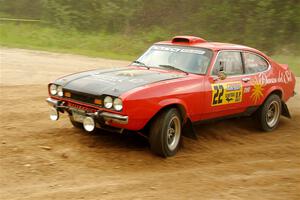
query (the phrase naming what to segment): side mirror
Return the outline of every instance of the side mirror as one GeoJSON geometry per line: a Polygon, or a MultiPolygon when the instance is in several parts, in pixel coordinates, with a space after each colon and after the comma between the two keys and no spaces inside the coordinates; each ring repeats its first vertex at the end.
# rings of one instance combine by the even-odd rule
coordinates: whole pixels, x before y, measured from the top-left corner
{"type": "Polygon", "coordinates": [[[224,71],[225,62],[224,61],[220,61],[219,66],[220,64],[219,72],[218,73],[218,77],[221,81],[222,80],[226,79],[227,76],[225,72],[224,71]]]}
{"type": "Polygon", "coordinates": [[[224,71],[224,67],[225,63],[224,61],[220,61],[219,63],[220,69],[219,67],[219,71],[224,71]]]}
{"type": "Polygon", "coordinates": [[[219,79],[222,80],[226,79],[227,76],[225,72],[223,71],[219,71],[218,74],[219,79]]]}

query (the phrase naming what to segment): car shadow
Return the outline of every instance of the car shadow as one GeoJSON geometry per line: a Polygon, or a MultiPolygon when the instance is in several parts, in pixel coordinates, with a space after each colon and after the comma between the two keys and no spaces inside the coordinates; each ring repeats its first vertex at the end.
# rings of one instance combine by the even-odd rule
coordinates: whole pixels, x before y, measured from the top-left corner
{"type": "Polygon", "coordinates": [[[93,144],[89,147],[94,147],[106,145],[110,147],[125,148],[133,150],[139,150],[143,149],[148,148],[149,144],[147,139],[141,136],[135,132],[125,131],[125,132],[120,134],[120,133],[111,132],[99,129],[96,133],[91,134],[92,137],[94,141],[93,144]]]}
{"type": "MultiPolygon", "coordinates": [[[[242,135],[260,134],[264,133],[258,129],[255,120],[249,117],[245,117],[241,118],[237,118],[224,120],[201,124],[194,127],[198,137],[197,141],[202,139],[209,140],[228,140],[228,135],[238,137],[242,135]]],[[[89,147],[95,147],[102,146],[100,147],[106,146],[109,148],[118,148],[136,151],[147,150],[149,149],[149,144],[147,138],[143,137],[136,132],[131,131],[125,132],[121,134],[107,131],[99,129],[96,133],[90,134],[86,134],[91,136],[92,140],[89,140],[89,147]]],[[[85,133],[84,131],[81,132],[85,133]]]]}

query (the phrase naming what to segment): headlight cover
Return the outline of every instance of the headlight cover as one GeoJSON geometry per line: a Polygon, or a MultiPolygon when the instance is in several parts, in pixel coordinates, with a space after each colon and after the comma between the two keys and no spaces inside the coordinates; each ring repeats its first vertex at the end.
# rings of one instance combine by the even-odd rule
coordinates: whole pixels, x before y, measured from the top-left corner
{"type": "Polygon", "coordinates": [[[51,84],[49,88],[50,94],[52,95],[56,95],[58,91],[57,90],[57,86],[55,84],[51,84]]]}
{"type": "Polygon", "coordinates": [[[63,97],[63,87],[62,86],[58,86],[57,89],[57,95],[61,97],[63,97]]]}
{"type": "Polygon", "coordinates": [[[123,101],[119,98],[115,98],[113,102],[113,106],[115,110],[120,111],[121,111],[123,107],[122,102],[123,101]]]}
{"type": "Polygon", "coordinates": [[[104,99],[104,107],[108,109],[112,108],[113,106],[113,101],[112,97],[108,96],[107,95],[104,99]]]}

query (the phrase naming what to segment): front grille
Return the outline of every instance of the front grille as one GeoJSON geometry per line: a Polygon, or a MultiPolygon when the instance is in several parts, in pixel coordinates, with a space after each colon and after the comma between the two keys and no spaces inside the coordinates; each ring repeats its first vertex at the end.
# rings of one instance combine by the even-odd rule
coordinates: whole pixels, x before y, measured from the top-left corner
{"type": "Polygon", "coordinates": [[[71,97],[70,98],[75,100],[88,103],[92,103],[94,102],[94,98],[89,96],[86,96],[81,94],[71,93],[71,97]]]}
{"type": "MultiPolygon", "coordinates": [[[[71,97],[69,97],[63,96],[66,98],[74,100],[81,102],[87,103],[95,105],[94,102],[94,101],[96,98],[99,99],[99,97],[93,95],[77,92],[76,91],[64,90],[64,92],[68,92],[71,93],[71,97]]],[[[101,105],[96,105],[99,106],[101,105]]]]}
{"type": "Polygon", "coordinates": [[[88,112],[93,113],[97,111],[96,109],[84,106],[70,102],[69,101],[67,105],[70,107],[75,108],[81,110],[83,110],[88,112]]]}

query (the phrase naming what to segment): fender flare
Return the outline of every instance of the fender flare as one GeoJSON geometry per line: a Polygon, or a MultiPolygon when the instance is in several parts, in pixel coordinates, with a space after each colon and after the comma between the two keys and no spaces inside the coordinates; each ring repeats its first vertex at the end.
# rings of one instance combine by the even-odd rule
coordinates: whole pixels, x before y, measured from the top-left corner
{"type": "Polygon", "coordinates": [[[267,92],[267,94],[263,102],[271,95],[269,94],[276,93],[274,92],[279,91],[281,94],[280,98],[281,98],[282,105],[282,109],[281,114],[282,115],[288,118],[291,118],[291,115],[287,106],[284,100],[284,94],[283,89],[277,86],[272,86],[267,92]]]}
{"type": "MultiPolygon", "coordinates": [[[[187,106],[185,102],[179,99],[175,98],[170,98],[172,99],[166,99],[159,102],[159,104],[161,107],[160,111],[157,112],[159,112],[163,109],[169,106],[173,105],[180,106],[180,111],[182,116],[184,114],[183,119],[182,135],[188,137],[192,139],[197,139],[197,135],[192,123],[189,116],[189,112],[187,108],[187,106]]],[[[155,116],[157,113],[154,115],[155,116]]]]}
{"type": "Polygon", "coordinates": [[[282,88],[278,86],[273,86],[271,87],[267,90],[263,103],[270,95],[271,94],[277,91],[278,91],[282,94],[281,95],[280,97],[283,102],[284,97],[284,92],[282,88]]]}
{"type": "Polygon", "coordinates": [[[176,98],[168,98],[170,99],[165,99],[161,101],[158,103],[160,107],[160,109],[155,115],[161,110],[165,108],[166,107],[173,105],[177,105],[180,106],[180,113],[183,114],[184,121],[189,118],[189,114],[186,103],[180,99],[176,98]]]}

